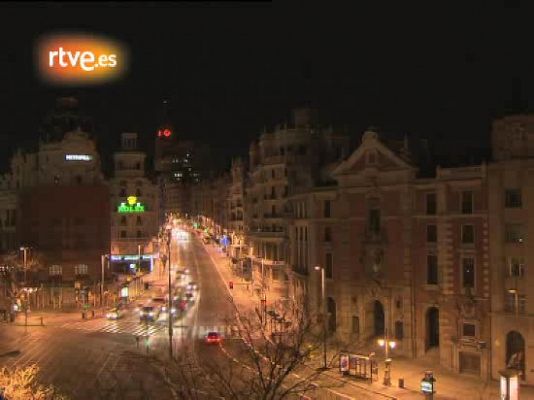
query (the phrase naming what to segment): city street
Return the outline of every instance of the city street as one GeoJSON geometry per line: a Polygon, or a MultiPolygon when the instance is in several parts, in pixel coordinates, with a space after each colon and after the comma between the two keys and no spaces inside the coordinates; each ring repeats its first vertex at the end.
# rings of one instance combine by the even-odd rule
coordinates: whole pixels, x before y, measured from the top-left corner
{"type": "MultiPolygon", "coordinates": [[[[0,357],[0,365],[12,368],[37,363],[41,371],[40,380],[44,383],[51,383],[78,399],[93,399],[102,398],[102,391],[109,387],[121,388],[121,393],[129,398],[168,398],[169,394],[155,369],[144,361],[143,355],[157,354],[165,360],[168,350],[168,330],[166,321],[148,324],[139,322],[139,318],[132,304],[119,320],[109,320],[103,317],[85,320],[81,319],[80,313],[48,314],[44,317],[45,326],[27,326],[3,325],[0,349],[1,354],[18,349],[21,353],[13,358],[0,357]],[[138,345],[136,337],[140,338],[138,345]]],[[[203,337],[210,331],[224,332],[226,320],[231,316],[231,309],[226,288],[209,257],[198,240],[188,234],[182,238],[174,237],[171,247],[171,261],[174,269],[190,269],[190,281],[198,282],[199,288],[196,301],[181,320],[174,322],[174,352],[180,352],[182,348],[195,348],[202,358],[212,363],[215,356],[222,363],[227,362],[217,346],[205,346],[203,337]]],[[[144,281],[151,281],[151,290],[133,304],[143,303],[153,296],[160,296],[167,293],[167,271],[156,270],[144,281]]],[[[19,316],[17,322],[23,323],[23,316],[19,316]]],[[[241,346],[228,342],[227,346],[241,346]]],[[[176,279],[173,273],[172,282],[176,279]]]]}

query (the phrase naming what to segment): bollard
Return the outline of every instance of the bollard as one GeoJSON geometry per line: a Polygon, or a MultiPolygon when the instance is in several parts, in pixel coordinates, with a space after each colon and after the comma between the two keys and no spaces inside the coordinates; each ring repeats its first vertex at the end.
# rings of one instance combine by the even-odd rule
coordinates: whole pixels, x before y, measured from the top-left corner
{"type": "Polygon", "coordinates": [[[43,318],[41,315],[40,320],[41,322],[41,326],[44,326],[43,318]]]}
{"type": "Polygon", "coordinates": [[[405,387],[404,384],[404,378],[399,378],[398,381],[398,386],[399,388],[403,388],[405,387]]]}
{"type": "Polygon", "coordinates": [[[86,316],[85,312],[82,312],[82,319],[86,319],[86,316]]]}

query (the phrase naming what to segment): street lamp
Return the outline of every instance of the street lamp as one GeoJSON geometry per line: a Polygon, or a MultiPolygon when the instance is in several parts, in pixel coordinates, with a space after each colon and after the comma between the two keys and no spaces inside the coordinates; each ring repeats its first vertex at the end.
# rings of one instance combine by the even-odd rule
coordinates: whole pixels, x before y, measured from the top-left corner
{"type": "Polygon", "coordinates": [[[101,307],[103,307],[104,299],[104,290],[105,272],[105,262],[107,257],[108,259],[109,255],[107,254],[102,254],[101,257],[101,286],[100,291],[101,307]]]}
{"type": "Polygon", "coordinates": [[[389,348],[393,349],[397,346],[395,341],[390,341],[388,338],[387,328],[385,330],[384,338],[382,338],[377,340],[378,345],[385,348],[385,364],[384,377],[383,384],[387,386],[391,386],[391,358],[389,358],[389,348]]]}
{"type": "Polygon", "coordinates": [[[325,276],[325,271],[324,267],[319,266],[315,266],[315,270],[321,272],[321,294],[322,298],[323,330],[323,365],[322,369],[328,369],[327,362],[327,324],[326,299],[325,276]]]}
{"type": "Polygon", "coordinates": [[[27,251],[31,249],[30,248],[25,246],[21,246],[19,250],[23,252],[23,259],[24,277],[24,281],[26,284],[27,280],[27,251]]]}
{"type": "Polygon", "coordinates": [[[173,333],[172,314],[171,309],[172,311],[172,302],[171,279],[171,236],[172,238],[170,223],[167,227],[167,239],[168,261],[168,304],[167,313],[168,323],[169,345],[169,357],[173,360],[173,333]]]}

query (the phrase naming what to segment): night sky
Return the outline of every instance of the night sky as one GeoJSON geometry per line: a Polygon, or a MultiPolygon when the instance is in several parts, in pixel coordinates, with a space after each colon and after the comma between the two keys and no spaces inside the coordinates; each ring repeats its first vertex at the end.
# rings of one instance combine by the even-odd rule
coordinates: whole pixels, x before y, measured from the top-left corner
{"type": "Polygon", "coordinates": [[[323,121],[339,127],[346,125],[354,137],[371,125],[394,131],[432,137],[468,138],[475,141],[487,141],[491,118],[509,113],[531,111],[534,98],[533,72],[534,42],[527,10],[517,2],[501,2],[479,8],[466,2],[462,8],[449,8],[427,1],[424,7],[408,8],[406,2],[391,6],[362,7],[357,1],[352,8],[340,8],[323,1],[320,9],[303,2],[301,8],[285,6],[283,1],[240,3],[86,3],[67,5],[62,3],[4,4],[0,5],[0,161],[3,168],[10,153],[20,143],[37,137],[38,126],[45,114],[51,110],[58,95],[73,94],[79,98],[83,112],[93,117],[100,146],[107,151],[114,150],[121,131],[138,131],[147,142],[156,130],[162,114],[162,98],[169,98],[176,132],[181,137],[205,141],[216,146],[225,157],[244,153],[251,139],[267,127],[288,119],[290,109],[309,102],[319,109],[323,121]],[[89,31],[122,40],[128,45],[132,57],[129,74],[121,81],[97,87],[64,88],[46,86],[36,76],[32,57],[33,45],[40,34],[65,30],[89,31]]]}

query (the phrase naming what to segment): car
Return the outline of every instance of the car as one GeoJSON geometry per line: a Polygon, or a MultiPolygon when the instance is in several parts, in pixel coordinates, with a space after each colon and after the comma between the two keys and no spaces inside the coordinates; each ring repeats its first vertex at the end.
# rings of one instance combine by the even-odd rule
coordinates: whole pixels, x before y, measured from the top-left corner
{"type": "Polygon", "coordinates": [[[143,321],[154,321],[158,318],[159,314],[159,310],[156,307],[152,306],[145,306],[141,309],[140,314],[140,320],[143,321]]]}
{"type": "Polygon", "coordinates": [[[163,297],[156,297],[152,298],[151,302],[157,305],[166,304],[167,302],[167,300],[163,297]]]}
{"type": "Polygon", "coordinates": [[[122,313],[118,307],[114,307],[116,308],[111,308],[106,314],[106,318],[111,320],[115,320],[120,318],[122,315],[122,313]]]}
{"type": "Polygon", "coordinates": [[[211,344],[218,344],[222,341],[222,337],[220,333],[218,332],[212,332],[214,331],[210,332],[206,335],[206,343],[211,344]]]}
{"type": "Polygon", "coordinates": [[[187,289],[191,291],[192,290],[197,290],[198,286],[196,282],[192,281],[188,283],[187,289]]]}
{"type": "Polygon", "coordinates": [[[189,291],[185,293],[184,298],[186,300],[190,302],[193,302],[195,299],[194,293],[190,291],[189,291]]]}

